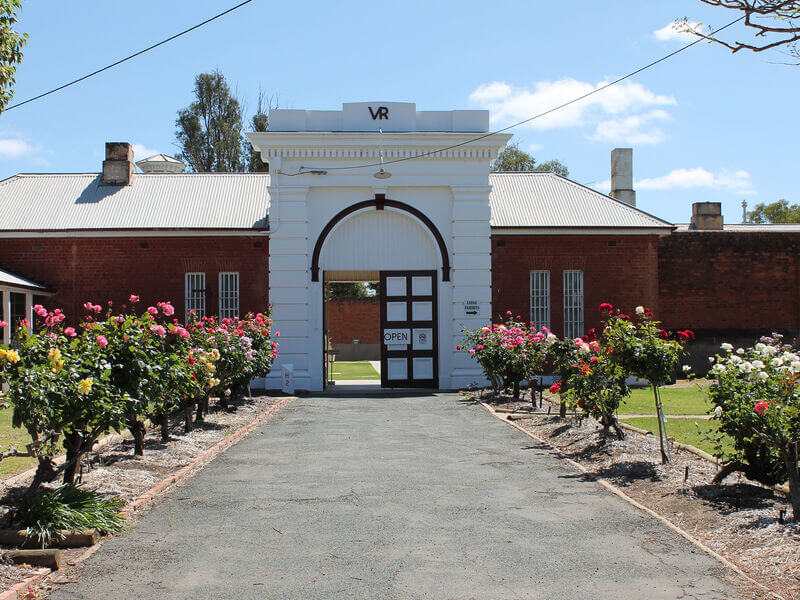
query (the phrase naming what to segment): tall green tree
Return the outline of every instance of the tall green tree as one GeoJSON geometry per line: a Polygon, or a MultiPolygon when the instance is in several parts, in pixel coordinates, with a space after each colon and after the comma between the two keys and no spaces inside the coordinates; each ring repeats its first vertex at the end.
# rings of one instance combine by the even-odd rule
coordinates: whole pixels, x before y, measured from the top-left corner
{"type": "Polygon", "coordinates": [[[202,73],[196,76],[194,91],[195,100],[187,107],[178,111],[176,122],[176,136],[180,152],[179,156],[194,172],[230,172],[243,171],[245,164],[242,139],[243,120],[241,104],[233,94],[224,77],[217,69],[209,73],[202,73]]]}
{"type": "MultiPolygon", "coordinates": [[[[255,112],[251,118],[250,123],[250,129],[254,132],[264,132],[268,130],[268,110],[272,108],[272,103],[267,100],[262,90],[259,89],[259,93],[255,112]]],[[[269,172],[268,164],[263,161],[260,155],[245,138],[244,142],[245,146],[245,152],[248,156],[247,170],[250,172],[269,172]]]]}
{"type": "Polygon", "coordinates": [[[23,33],[17,33],[14,28],[18,21],[16,11],[21,8],[21,0],[0,0],[0,112],[2,112],[12,99],[14,94],[13,89],[15,82],[15,74],[17,66],[21,61],[23,56],[22,50],[28,39],[28,35],[23,33]]]}
{"type": "Polygon", "coordinates": [[[550,160],[543,163],[537,163],[533,156],[519,148],[519,143],[515,142],[509,144],[502,150],[493,164],[491,170],[493,172],[540,172],[551,171],[564,177],[569,177],[569,171],[567,167],[558,160],[550,160]]]}
{"type": "Polygon", "coordinates": [[[767,204],[761,203],[757,204],[755,208],[747,213],[748,219],[751,223],[800,223],[800,205],[796,204],[789,204],[787,200],[782,199],[773,203],[767,204]]]}

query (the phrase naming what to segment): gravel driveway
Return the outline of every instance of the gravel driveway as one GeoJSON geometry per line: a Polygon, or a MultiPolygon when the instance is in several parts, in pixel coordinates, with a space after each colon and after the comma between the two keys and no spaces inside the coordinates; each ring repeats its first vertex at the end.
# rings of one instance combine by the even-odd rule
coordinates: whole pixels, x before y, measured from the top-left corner
{"type": "Polygon", "coordinates": [[[739,597],[722,566],[671,531],[579,475],[525,435],[493,418],[481,407],[447,394],[398,398],[302,398],[224,454],[142,516],[130,533],[110,540],[76,572],[77,582],[64,585],[50,596],[59,599],[354,599],[614,599],[733,599],[739,597]]]}

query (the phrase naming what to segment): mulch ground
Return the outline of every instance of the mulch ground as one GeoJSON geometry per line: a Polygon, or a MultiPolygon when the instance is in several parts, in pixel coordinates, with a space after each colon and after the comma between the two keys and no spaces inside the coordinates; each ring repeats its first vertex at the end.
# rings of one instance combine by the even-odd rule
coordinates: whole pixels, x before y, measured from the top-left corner
{"type": "MultiPolygon", "coordinates": [[[[269,408],[278,402],[280,398],[268,396],[255,396],[230,402],[227,410],[213,406],[204,421],[196,424],[192,432],[184,433],[182,419],[177,419],[171,424],[169,441],[162,440],[158,428],[148,430],[145,440],[144,457],[134,457],[132,440],[123,440],[108,445],[84,458],[80,474],[80,483],[99,492],[117,495],[126,503],[136,499],[162,480],[174,473],[221,440],[252,421],[269,408]]],[[[7,528],[14,499],[24,488],[25,482],[19,482],[18,487],[10,488],[0,481],[0,524],[7,528]]],[[[0,592],[31,575],[36,569],[0,563],[0,592]]],[[[68,565],[86,552],[85,548],[62,550],[68,565]]],[[[70,578],[71,566],[52,576],[55,584],[59,579],[70,578]]]]}
{"type": "MultiPolygon", "coordinates": [[[[718,486],[710,483],[718,469],[716,465],[690,452],[673,449],[673,463],[666,466],[661,464],[658,437],[626,431],[626,440],[617,440],[615,435],[606,438],[596,420],[571,415],[559,420],[557,400],[545,392],[544,411],[551,410],[551,415],[539,414],[514,422],[555,446],[565,455],[588,469],[587,477],[603,478],[620,488],[630,497],[665,517],[736,565],[753,578],[787,599],[800,599],[800,523],[789,522],[791,508],[786,498],[740,475],[731,476],[718,486]]],[[[530,403],[513,402],[507,397],[493,398],[487,396],[482,399],[496,408],[530,407],[530,403]]],[[[752,590],[752,598],[765,598],[763,590],[752,590]]]]}

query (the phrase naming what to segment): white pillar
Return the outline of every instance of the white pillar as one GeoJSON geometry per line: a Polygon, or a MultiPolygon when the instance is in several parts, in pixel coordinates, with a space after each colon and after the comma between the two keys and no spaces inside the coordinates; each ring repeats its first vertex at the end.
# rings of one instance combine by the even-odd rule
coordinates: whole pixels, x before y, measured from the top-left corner
{"type": "Polygon", "coordinates": [[[6,344],[10,343],[12,323],[11,318],[10,291],[4,289],[0,290],[0,294],[2,297],[2,320],[9,324],[2,330],[2,343],[6,344]]]}
{"type": "MultiPolygon", "coordinates": [[[[310,286],[307,194],[308,186],[284,186],[279,183],[281,176],[277,174],[279,163],[275,170],[270,162],[271,171],[276,174],[269,188],[270,200],[269,279],[269,300],[273,310],[274,329],[281,333],[278,339],[280,353],[267,380],[267,389],[281,389],[281,367],[285,364],[292,364],[296,389],[309,390],[316,389],[311,379],[310,366],[310,328],[312,313],[309,306],[310,286]]],[[[321,342],[318,350],[321,357],[322,349],[321,342]]],[[[321,387],[321,374],[318,382],[321,387]]]]}
{"type": "Polygon", "coordinates": [[[25,293],[25,317],[28,322],[28,330],[31,334],[33,330],[33,318],[32,303],[33,293],[25,293]]]}
{"type": "Polygon", "coordinates": [[[451,186],[453,197],[452,254],[452,321],[449,325],[450,349],[442,348],[453,353],[452,366],[448,388],[462,388],[474,383],[485,383],[485,379],[477,363],[466,353],[455,349],[462,339],[461,324],[468,329],[474,329],[490,323],[492,314],[491,299],[491,239],[489,194],[491,186],[451,186]],[[468,314],[465,305],[465,301],[478,302],[478,314],[468,314]]]}

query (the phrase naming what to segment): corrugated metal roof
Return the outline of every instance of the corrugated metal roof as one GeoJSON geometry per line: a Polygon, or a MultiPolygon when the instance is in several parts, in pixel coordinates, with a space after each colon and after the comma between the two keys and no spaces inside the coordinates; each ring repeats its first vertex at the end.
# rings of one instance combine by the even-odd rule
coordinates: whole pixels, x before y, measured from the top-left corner
{"type": "Polygon", "coordinates": [[[5,285],[11,287],[26,288],[42,290],[47,290],[48,287],[28,279],[0,269],[0,285],[5,285]]]}
{"type": "MultiPolygon", "coordinates": [[[[98,174],[20,174],[0,182],[0,231],[130,230],[153,229],[266,229],[269,200],[267,191],[269,174],[149,174],[135,173],[130,186],[101,186],[98,174]]],[[[552,173],[495,173],[490,175],[491,226],[509,228],[647,228],[670,229],[671,224],[598,192],[552,173]]]]}
{"type": "Polygon", "coordinates": [[[266,229],[269,174],[143,174],[135,173],[130,186],[101,186],[98,174],[20,174],[0,182],[0,230],[63,231],[68,230],[144,229],[266,229]]]}
{"type": "Polygon", "coordinates": [[[769,232],[773,233],[782,232],[800,233],[800,224],[757,224],[753,223],[729,224],[723,224],[723,230],[712,230],[690,229],[687,223],[676,224],[676,232],[683,232],[712,233],[728,233],[735,232],[739,233],[746,232],[754,233],[761,232],[769,232]]]}
{"type": "Polygon", "coordinates": [[[492,189],[490,197],[492,227],[533,228],[646,228],[672,229],[671,224],[617,200],[551,172],[530,173],[492,173],[489,178],[492,189]]]}

